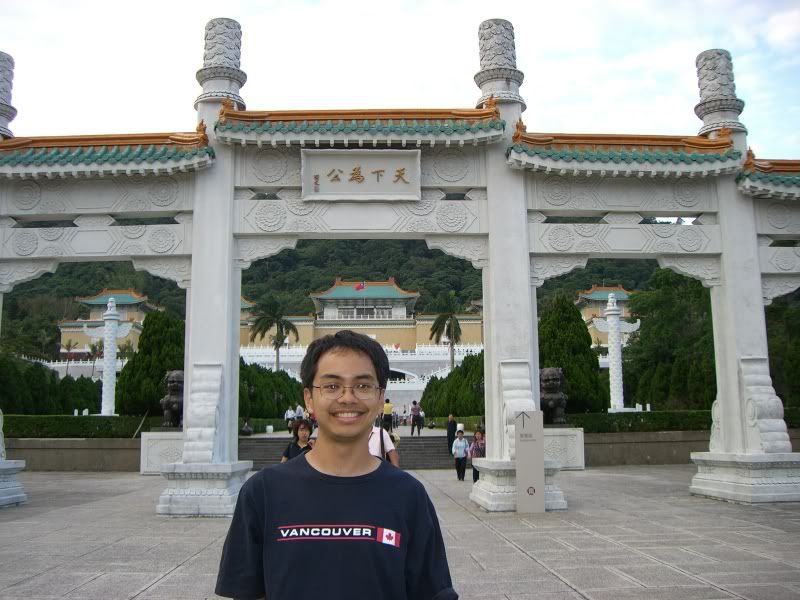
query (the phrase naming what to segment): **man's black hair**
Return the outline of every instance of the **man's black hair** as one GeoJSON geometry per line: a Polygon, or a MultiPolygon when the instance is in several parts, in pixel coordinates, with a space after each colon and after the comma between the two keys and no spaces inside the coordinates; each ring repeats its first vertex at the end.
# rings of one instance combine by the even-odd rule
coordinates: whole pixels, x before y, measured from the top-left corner
{"type": "Polygon", "coordinates": [[[323,354],[331,351],[342,350],[348,350],[365,354],[371,361],[374,366],[379,386],[385,390],[389,376],[389,360],[381,345],[370,337],[347,330],[342,330],[332,335],[328,335],[313,341],[309,346],[301,364],[300,372],[303,388],[311,389],[317,370],[318,363],[323,354]]]}

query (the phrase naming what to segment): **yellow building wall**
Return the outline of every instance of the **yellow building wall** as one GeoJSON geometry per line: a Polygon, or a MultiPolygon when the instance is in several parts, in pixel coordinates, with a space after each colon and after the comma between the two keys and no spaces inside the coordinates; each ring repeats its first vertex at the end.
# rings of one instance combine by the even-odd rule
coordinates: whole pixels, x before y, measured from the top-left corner
{"type": "MultiPolygon", "coordinates": [[[[476,319],[474,315],[470,315],[467,319],[460,315],[459,319],[462,335],[460,343],[465,345],[470,344],[482,344],[483,332],[481,318],[476,319]]],[[[417,319],[416,326],[416,343],[420,345],[429,345],[435,343],[430,338],[430,331],[435,319],[435,316],[425,316],[417,319]]]]}
{"type": "MultiPolygon", "coordinates": [[[[250,340],[250,324],[245,322],[240,325],[240,346],[267,346],[271,345],[271,337],[276,332],[274,327],[263,337],[257,337],[252,343],[250,340]]],[[[291,345],[298,345],[307,346],[314,339],[314,329],[313,322],[308,321],[298,323],[294,323],[299,335],[299,339],[295,340],[294,335],[290,336],[288,343],[291,345]]]]}
{"type": "MultiPolygon", "coordinates": [[[[64,353],[64,347],[68,340],[78,343],[73,352],[77,353],[86,351],[89,345],[98,341],[90,338],[84,334],[82,329],[78,330],[65,330],[61,329],[60,344],[61,353],[64,353]]],[[[117,339],[117,348],[128,340],[132,343],[134,350],[138,350],[138,341],[140,336],[140,332],[133,328],[127,337],[117,339]]]]}

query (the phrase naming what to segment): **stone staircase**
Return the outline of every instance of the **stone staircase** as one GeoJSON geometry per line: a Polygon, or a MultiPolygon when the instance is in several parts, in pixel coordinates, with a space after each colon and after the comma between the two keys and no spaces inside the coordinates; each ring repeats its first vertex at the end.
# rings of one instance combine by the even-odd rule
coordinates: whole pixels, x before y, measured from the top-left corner
{"type": "MultiPolygon", "coordinates": [[[[401,460],[401,467],[408,470],[417,469],[444,469],[453,468],[453,460],[447,449],[447,441],[446,436],[403,437],[398,448],[401,460]]],[[[279,463],[282,453],[291,439],[287,437],[275,438],[253,437],[239,437],[239,460],[253,460],[253,469],[258,470],[266,466],[279,463]]]]}

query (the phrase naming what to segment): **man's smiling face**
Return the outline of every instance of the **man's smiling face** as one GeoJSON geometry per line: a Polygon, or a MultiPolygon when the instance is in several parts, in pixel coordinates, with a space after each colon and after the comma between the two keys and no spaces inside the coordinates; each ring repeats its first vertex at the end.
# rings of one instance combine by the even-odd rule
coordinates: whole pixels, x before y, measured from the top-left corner
{"type": "Polygon", "coordinates": [[[318,361],[312,389],[304,389],[305,404],[313,411],[319,425],[321,435],[329,435],[331,439],[343,441],[367,436],[373,425],[374,420],[382,409],[384,398],[384,390],[378,390],[378,381],[375,369],[370,359],[366,354],[348,349],[334,349],[323,354],[318,361]],[[329,399],[318,386],[325,386],[335,384],[346,387],[342,396],[335,400],[329,399]],[[374,387],[369,396],[356,397],[351,388],[360,384],[374,387]]]}

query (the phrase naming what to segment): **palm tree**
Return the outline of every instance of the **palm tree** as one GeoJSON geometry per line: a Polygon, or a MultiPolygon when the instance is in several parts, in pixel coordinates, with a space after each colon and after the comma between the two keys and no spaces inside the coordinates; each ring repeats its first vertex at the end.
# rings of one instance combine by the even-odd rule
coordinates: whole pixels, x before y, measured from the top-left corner
{"type": "Polygon", "coordinates": [[[250,327],[250,342],[254,341],[256,337],[264,337],[274,326],[275,332],[271,337],[272,345],[275,350],[275,373],[280,369],[279,352],[289,335],[293,335],[296,342],[300,337],[294,324],[286,317],[284,305],[272,296],[264,296],[256,305],[253,310],[253,320],[250,327]]]}
{"type": "Polygon", "coordinates": [[[67,354],[67,361],[65,373],[65,376],[68,375],[69,364],[72,356],[72,352],[79,344],[71,339],[69,339],[62,345],[67,354]]]}
{"type": "Polygon", "coordinates": [[[118,347],[118,353],[120,358],[122,362],[122,366],[124,366],[126,362],[135,352],[131,339],[125,339],[118,347]]]}
{"type": "Polygon", "coordinates": [[[89,354],[92,359],[92,370],[91,377],[93,378],[95,370],[96,361],[103,355],[104,343],[102,339],[101,339],[96,342],[89,344],[89,354]]]}
{"type": "Polygon", "coordinates": [[[442,337],[446,336],[450,349],[450,370],[453,371],[455,365],[454,350],[454,346],[460,342],[462,333],[459,321],[457,317],[459,311],[461,307],[456,298],[455,292],[451,290],[447,295],[441,296],[435,306],[438,314],[431,327],[429,339],[433,339],[437,345],[441,342],[442,337]]]}

